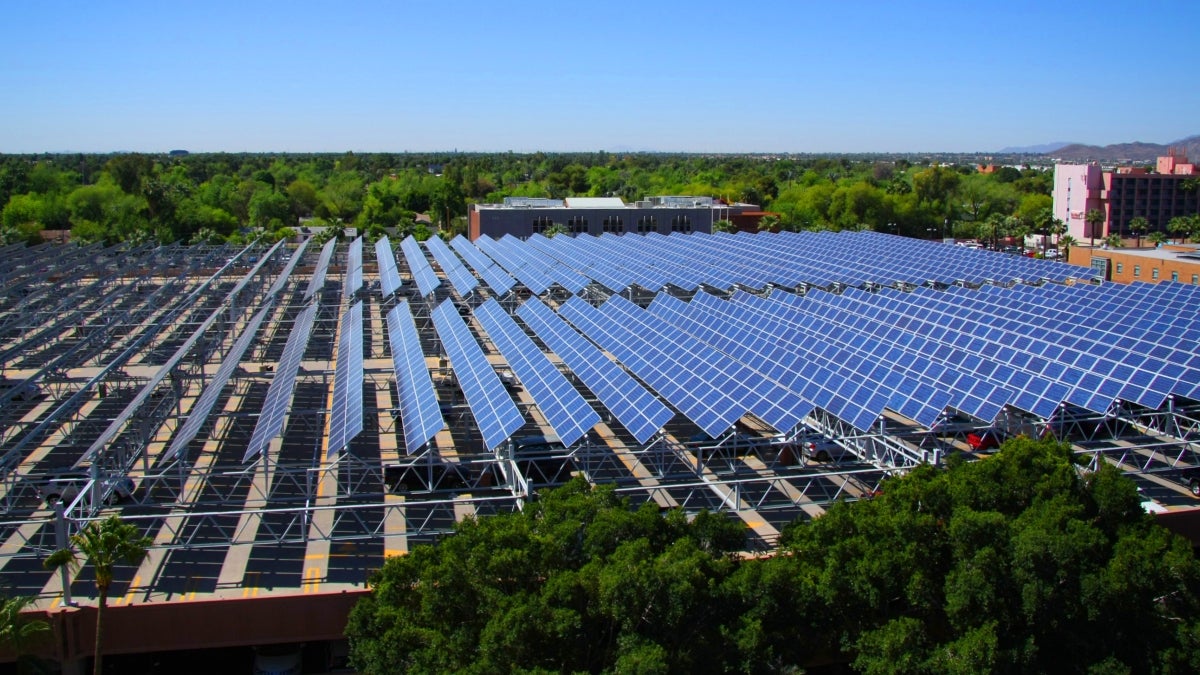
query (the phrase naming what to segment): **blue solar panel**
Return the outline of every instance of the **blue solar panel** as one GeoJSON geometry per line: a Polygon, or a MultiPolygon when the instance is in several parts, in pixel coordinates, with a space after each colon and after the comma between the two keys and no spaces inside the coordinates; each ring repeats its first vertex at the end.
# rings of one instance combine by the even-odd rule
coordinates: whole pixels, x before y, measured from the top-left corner
{"type": "Polygon", "coordinates": [[[462,320],[452,302],[447,299],[437,306],[431,314],[437,331],[463,393],[487,448],[493,451],[525,424],[523,417],[481,349],[462,320]]]}
{"type": "Polygon", "coordinates": [[[384,236],[375,242],[375,250],[382,291],[385,297],[393,295],[401,289],[402,283],[400,278],[396,261],[388,237],[384,236]]]}
{"type": "Polygon", "coordinates": [[[317,304],[311,304],[298,315],[286,342],[281,359],[278,363],[257,423],[243,458],[243,463],[259,455],[273,439],[277,437],[283,428],[283,419],[292,397],[296,374],[310,338],[312,325],[317,309],[317,304]]]}
{"type": "Polygon", "coordinates": [[[627,373],[556,315],[551,309],[535,298],[530,298],[516,312],[552,351],[556,353],[640,443],[645,443],[671,419],[674,414],[627,373]]]}
{"type": "Polygon", "coordinates": [[[426,240],[425,244],[445,273],[460,296],[465,297],[471,293],[478,285],[477,279],[467,270],[441,238],[436,236],[426,240]]]}
{"type": "Polygon", "coordinates": [[[303,299],[307,300],[323,288],[328,267],[336,245],[336,240],[330,239],[324,246],[303,299]]]}
{"type": "Polygon", "coordinates": [[[361,289],[363,278],[362,274],[363,256],[363,244],[362,237],[357,237],[350,245],[348,256],[346,272],[346,280],[344,292],[346,297],[351,297],[361,289]]]}
{"type": "Polygon", "coordinates": [[[364,371],[363,364],[363,316],[361,299],[343,314],[339,332],[339,344],[335,372],[333,403],[330,415],[327,455],[331,456],[347,447],[354,438],[364,430],[363,391],[364,371]]]}
{"type": "Polygon", "coordinates": [[[231,375],[249,346],[267,312],[274,306],[274,302],[269,302],[254,315],[222,362],[212,380],[207,386],[189,412],[187,420],[173,439],[165,455],[166,460],[174,459],[196,436],[231,375]]]}
{"type": "Polygon", "coordinates": [[[410,454],[429,442],[445,425],[421,347],[419,337],[407,301],[400,301],[386,316],[406,451],[410,454]]]}
{"type": "Polygon", "coordinates": [[[493,298],[475,309],[474,315],[507,360],[517,378],[525,387],[563,444],[569,447],[600,421],[600,417],[587,403],[571,384],[493,298]]]}
{"type": "Polygon", "coordinates": [[[422,296],[427,296],[433,293],[440,284],[440,280],[425,257],[417,240],[411,235],[402,241],[401,248],[412,275],[422,296]]]}
{"type": "Polygon", "coordinates": [[[496,294],[501,296],[508,292],[517,283],[512,277],[461,235],[457,235],[450,243],[451,247],[459,253],[496,294]]]}

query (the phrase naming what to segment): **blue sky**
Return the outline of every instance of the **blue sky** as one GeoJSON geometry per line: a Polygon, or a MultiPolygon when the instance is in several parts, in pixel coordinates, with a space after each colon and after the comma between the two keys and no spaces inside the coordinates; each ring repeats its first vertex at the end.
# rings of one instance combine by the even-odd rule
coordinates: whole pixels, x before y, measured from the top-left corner
{"type": "Polygon", "coordinates": [[[0,152],[216,151],[637,150],[716,152],[984,151],[1053,141],[1166,143],[1200,132],[1200,100],[1194,48],[1200,1],[1100,1],[816,2],[475,2],[470,0],[310,2],[142,0],[77,2],[14,0],[4,5],[0,43],[0,152]]]}

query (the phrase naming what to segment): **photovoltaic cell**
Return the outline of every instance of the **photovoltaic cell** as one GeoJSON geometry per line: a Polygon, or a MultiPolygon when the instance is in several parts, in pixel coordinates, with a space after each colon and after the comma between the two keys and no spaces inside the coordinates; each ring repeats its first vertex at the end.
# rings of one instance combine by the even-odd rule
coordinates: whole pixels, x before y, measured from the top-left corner
{"type": "Polygon", "coordinates": [[[524,418],[450,300],[444,300],[431,313],[437,332],[487,448],[492,451],[524,425],[524,418]]]}
{"type": "Polygon", "coordinates": [[[574,387],[500,306],[493,298],[475,309],[474,315],[505,357],[517,378],[525,387],[563,444],[569,447],[600,421],[600,417],[587,403],[574,387]]]}
{"type": "Polygon", "coordinates": [[[498,296],[502,296],[510,290],[517,282],[512,277],[461,235],[457,235],[450,243],[451,247],[460,254],[493,291],[498,296]]]}
{"type": "Polygon", "coordinates": [[[297,316],[284,348],[282,356],[276,367],[274,377],[267,393],[263,407],[242,461],[245,462],[261,453],[271,441],[279,435],[283,427],[284,416],[290,403],[295,383],[295,377],[308,344],[314,319],[317,309],[317,304],[311,304],[297,316]]]}
{"type": "Polygon", "coordinates": [[[330,417],[327,456],[331,456],[347,447],[350,443],[364,429],[362,387],[364,378],[363,357],[363,319],[362,300],[353,304],[342,317],[339,335],[339,346],[335,371],[333,402],[330,417]]]}
{"type": "Polygon", "coordinates": [[[567,364],[570,368],[640,443],[645,443],[671,419],[674,413],[657,398],[643,387],[618,365],[606,356],[538,299],[530,298],[516,312],[537,334],[540,339],[567,364]]]}
{"type": "Polygon", "coordinates": [[[460,296],[465,297],[471,293],[478,285],[478,281],[458,259],[453,252],[440,237],[432,237],[424,242],[460,296]]]}
{"type": "Polygon", "coordinates": [[[401,301],[387,313],[387,325],[401,414],[406,451],[410,454],[429,442],[445,425],[421,347],[419,337],[407,301],[401,301]]]}
{"type": "Polygon", "coordinates": [[[203,425],[226,383],[239,363],[246,350],[251,343],[263,319],[274,304],[269,300],[267,304],[254,315],[219,367],[212,380],[206,387],[190,411],[187,419],[174,438],[165,455],[165,459],[171,460],[193,440],[203,425]]]}

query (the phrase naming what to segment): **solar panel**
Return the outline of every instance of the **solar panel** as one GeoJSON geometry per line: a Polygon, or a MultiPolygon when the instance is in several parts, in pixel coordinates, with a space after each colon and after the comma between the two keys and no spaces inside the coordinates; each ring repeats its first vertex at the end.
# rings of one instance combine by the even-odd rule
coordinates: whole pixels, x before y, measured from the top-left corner
{"type": "Polygon", "coordinates": [[[265,399],[259,418],[242,461],[245,462],[261,453],[272,440],[282,431],[284,416],[292,397],[296,374],[310,338],[312,325],[317,311],[317,304],[310,304],[295,320],[265,399]]]}
{"type": "Polygon", "coordinates": [[[347,447],[350,443],[364,429],[362,388],[364,379],[363,358],[363,319],[362,300],[353,304],[343,315],[339,332],[339,345],[335,370],[333,403],[330,415],[327,456],[331,456],[347,447]]]}
{"type": "Polygon", "coordinates": [[[344,291],[345,297],[350,298],[361,289],[363,280],[362,272],[363,260],[363,243],[361,235],[351,243],[349,248],[346,272],[346,281],[344,291]]]}
{"type": "Polygon", "coordinates": [[[587,403],[574,387],[500,306],[495,299],[490,299],[475,310],[474,315],[507,360],[515,375],[525,387],[563,444],[569,447],[600,421],[600,417],[587,403]]]}
{"type": "Polygon", "coordinates": [[[273,298],[281,291],[289,278],[292,272],[299,262],[305,251],[310,241],[306,239],[292,254],[285,268],[273,284],[268,293],[268,297],[273,298]]]}
{"type": "Polygon", "coordinates": [[[323,288],[328,267],[333,255],[336,244],[336,240],[330,239],[323,248],[314,272],[304,296],[306,301],[323,288]]]}
{"type": "Polygon", "coordinates": [[[493,291],[497,296],[503,296],[517,283],[512,277],[461,235],[458,235],[449,243],[468,263],[493,291]]]}
{"type": "Polygon", "coordinates": [[[516,312],[537,334],[540,339],[567,364],[570,368],[640,443],[645,443],[673,417],[673,412],[585,338],[577,332],[538,299],[530,298],[516,312]]]}
{"type": "Polygon", "coordinates": [[[431,313],[437,332],[487,448],[492,451],[524,425],[524,418],[450,300],[444,300],[431,313]]]}
{"type": "Polygon", "coordinates": [[[388,237],[384,236],[375,242],[375,251],[382,290],[385,297],[395,294],[402,286],[395,258],[388,237]]]}
{"type": "Polygon", "coordinates": [[[478,285],[478,281],[458,259],[441,238],[434,236],[425,241],[426,248],[431,252],[460,296],[465,297],[471,293],[478,285]]]}
{"type": "Polygon", "coordinates": [[[423,254],[420,245],[414,237],[411,235],[402,241],[401,248],[405,258],[409,266],[410,272],[414,279],[422,296],[427,296],[433,293],[441,282],[423,254]]]}
{"type": "Polygon", "coordinates": [[[175,436],[165,455],[166,460],[174,459],[195,437],[203,425],[226,383],[252,341],[262,321],[274,303],[268,299],[268,303],[254,315],[222,362],[213,378],[206,387],[189,412],[187,419],[175,436]]]}
{"type": "Polygon", "coordinates": [[[429,442],[445,425],[421,347],[419,337],[407,301],[401,301],[387,313],[387,324],[406,450],[410,454],[429,442]]]}

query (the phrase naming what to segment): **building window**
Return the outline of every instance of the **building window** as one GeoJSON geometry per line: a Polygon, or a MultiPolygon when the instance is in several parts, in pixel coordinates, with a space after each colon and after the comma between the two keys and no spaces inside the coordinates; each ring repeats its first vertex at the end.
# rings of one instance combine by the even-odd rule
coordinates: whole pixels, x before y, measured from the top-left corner
{"type": "Polygon", "coordinates": [[[603,232],[623,232],[623,223],[621,217],[607,217],[603,219],[602,227],[603,225],[603,232]]]}
{"type": "Polygon", "coordinates": [[[1191,283],[1194,284],[1200,284],[1200,274],[1192,274],[1191,279],[1191,283]]]}
{"type": "Polygon", "coordinates": [[[1118,274],[1122,274],[1123,272],[1123,263],[1119,262],[1117,263],[1116,264],[1116,273],[1118,274]]]}
{"type": "Polygon", "coordinates": [[[1159,278],[1159,270],[1158,268],[1154,268],[1153,270],[1152,268],[1152,279],[1154,280],[1158,280],[1159,278]]]}
{"type": "Polygon", "coordinates": [[[676,216],[672,218],[671,229],[672,232],[691,232],[691,227],[690,216],[686,215],[682,215],[680,216],[676,216]]]}
{"type": "Polygon", "coordinates": [[[655,216],[640,216],[638,222],[637,229],[637,233],[657,232],[657,224],[655,216]]]}
{"type": "Polygon", "coordinates": [[[1140,265],[1135,265],[1133,269],[1133,275],[1136,279],[1136,277],[1140,277],[1140,265]]]}
{"type": "Polygon", "coordinates": [[[1178,282],[1179,280],[1179,273],[1176,271],[1172,271],[1171,275],[1173,283],[1174,282],[1178,282]]]}
{"type": "Polygon", "coordinates": [[[582,233],[588,231],[588,221],[584,218],[580,216],[573,216],[567,220],[567,231],[571,233],[582,233]]]}
{"type": "Polygon", "coordinates": [[[542,216],[534,218],[532,222],[533,232],[538,233],[543,233],[553,224],[549,217],[542,216]]]}

